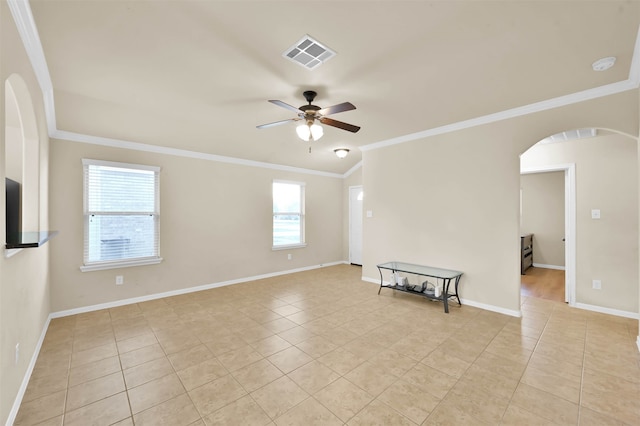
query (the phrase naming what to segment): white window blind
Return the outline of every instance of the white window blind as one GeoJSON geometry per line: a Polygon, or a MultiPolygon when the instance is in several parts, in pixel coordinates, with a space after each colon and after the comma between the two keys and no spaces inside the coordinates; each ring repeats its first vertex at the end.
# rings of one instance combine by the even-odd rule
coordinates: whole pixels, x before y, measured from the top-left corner
{"type": "Polygon", "coordinates": [[[272,190],[273,194],[273,249],[301,246],[305,246],[304,229],[304,212],[305,208],[304,189],[304,183],[280,181],[274,181],[272,190]]]}
{"type": "Polygon", "coordinates": [[[84,252],[84,270],[103,269],[159,262],[159,167],[83,159],[84,177],[84,219],[85,223],[84,252]]]}

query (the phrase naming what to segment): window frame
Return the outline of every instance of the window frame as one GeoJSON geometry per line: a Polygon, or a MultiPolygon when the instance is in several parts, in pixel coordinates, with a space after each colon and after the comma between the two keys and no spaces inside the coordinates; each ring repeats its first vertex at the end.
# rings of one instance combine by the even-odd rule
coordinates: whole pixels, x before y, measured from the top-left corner
{"type": "Polygon", "coordinates": [[[129,163],[117,162],[89,159],[82,159],[83,169],[83,221],[84,225],[83,246],[83,264],[79,269],[84,272],[147,265],[157,264],[164,260],[160,256],[160,168],[161,167],[129,163]],[[154,243],[155,253],[151,256],[132,258],[121,258],[110,260],[88,261],[88,244],[90,244],[89,226],[91,217],[97,213],[88,210],[89,194],[88,175],[90,166],[102,166],[142,171],[150,171],[154,172],[155,179],[154,192],[154,211],[150,212],[146,211],[142,212],[111,212],[107,215],[114,215],[136,216],[142,214],[151,214],[154,218],[154,235],[155,239],[154,243]]]}
{"type": "Polygon", "coordinates": [[[271,186],[272,200],[272,230],[271,234],[272,244],[272,250],[276,251],[279,250],[284,250],[296,248],[302,248],[307,246],[306,239],[306,198],[306,182],[274,179],[271,186]],[[273,226],[275,215],[295,215],[300,217],[300,242],[292,244],[282,244],[278,245],[274,244],[275,227],[273,226]],[[273,191],[275,184],[286,184],[299,186],[300,196],[300,212],[274,212],[273,208],[275,204],[275,199],[273,191]]]}

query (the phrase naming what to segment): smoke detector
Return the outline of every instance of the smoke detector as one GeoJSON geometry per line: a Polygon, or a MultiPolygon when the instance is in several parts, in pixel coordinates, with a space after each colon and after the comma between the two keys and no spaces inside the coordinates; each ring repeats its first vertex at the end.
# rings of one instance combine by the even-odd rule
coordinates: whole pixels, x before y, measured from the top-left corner
{"type": "Polygon", "coordinates": [[[595,71],[603,71],[607,70],[615,65],[616,57],[605,57],[607,58],[602,58],[596,61],[592,64],[592,69],[595,71]]]}
{"type": "Polygon", "coordinates": [[[336,55],[336,53],[325,45],[319,42],[308,35],[305,35],[302,39],[288,49],[283,54],[284,57],[306,68],[311,70],[316,68],[336,55]]]}

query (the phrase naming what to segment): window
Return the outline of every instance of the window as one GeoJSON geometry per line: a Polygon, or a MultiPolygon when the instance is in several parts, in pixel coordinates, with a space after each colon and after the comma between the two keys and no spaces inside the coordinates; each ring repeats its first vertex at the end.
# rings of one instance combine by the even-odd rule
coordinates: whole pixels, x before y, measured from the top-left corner
{"type": "Polygon", "coordinates": [[[159,167],[83,159],[84,177],[84,265],[80,270],[87,271],[158,263],[162,260],[159,256],[159,167]]]}
{"type": "Polygon", "coordinates": [[[305,247],[304,230],[304,184],[302,183],[279,181],[273,181],[273,249],[296,247],[305,247]]]}

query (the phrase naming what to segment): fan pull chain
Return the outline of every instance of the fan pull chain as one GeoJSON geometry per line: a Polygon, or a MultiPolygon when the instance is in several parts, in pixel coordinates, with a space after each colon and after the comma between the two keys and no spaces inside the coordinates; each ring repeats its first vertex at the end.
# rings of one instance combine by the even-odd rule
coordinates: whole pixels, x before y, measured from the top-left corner
{"type": "Polygon", "coordinates": [[[309,152],[308,150],[309,154],[311,154],[312,149],[310,144],[309,148],[309,152]]]}

